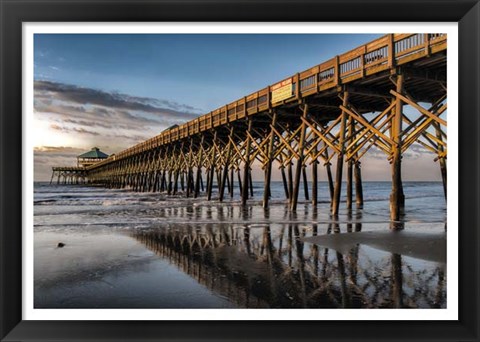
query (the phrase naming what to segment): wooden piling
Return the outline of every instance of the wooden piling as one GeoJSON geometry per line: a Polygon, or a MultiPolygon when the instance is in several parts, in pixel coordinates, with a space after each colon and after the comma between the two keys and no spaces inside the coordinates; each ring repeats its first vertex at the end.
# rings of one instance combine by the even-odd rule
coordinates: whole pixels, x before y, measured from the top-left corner
{"type": "Polygon", "coordinates": [[[288,187],[289,201],[291,204],[293,193],[293,173],[292,166],[293,164],[290,160],[288,163],[287,169],[288,183],[288,187]]]}
{"type": "Polygon", "coordinates": [[[221,175],[222,167],[221,165],[217,168],[216,166],[215,171],[215,173],[217,181],[216,181],[218,193],[220,191],[220,187],[222,182],[221,179],[221,175]]]}
{"type": "MultiPolygon", "coordinates": [[[[298,146],[298,158],[296,167],[295,180],[293,192],[291,200],[291,206],[290,208],[292,212],[296,212],[299,191],[300,181],[301,172],[303,168],[304,152],[303,150],[304,146],[306,130],[306,125],[304,120],[301,125],[302,125],[300,133],[300,138],[298,146]]],[[[308,110],[308,105],[304,104],[302,116],[306,121],[308,110]]]]}
{"type": "MultiPolygon", "coordinates": [[[[353,199],[353,169],[354,163],[352,159],[350,158],[347,163],[347,185],[346,183],[347,191],[346,206],[348,211],[352,211],[353,199]]],[[[352,117],[349,117],[348,122],[348,126],[349,138],[353,139],[354,126],[355,124],[352,117]]]]}
{"type": "Polygon", "coordinates": [[[356,160],[354,170],[355,184],[356,204],[357,208],[362,208],[363,206],[363,189],[361,171],[361,162],[356,160]]]}
{"type": "Polygon", "coordinates": [[[235,167],[231,166],[230,171],[230,190],[230,197],[233,198],[234,196],[234,168],[235,167]]]}
{"type": "Polygon", "coordinates": [[[173,194],[175,195],[177,193],[178,189],[179,171],[177,168],[174,173],[174,183],[173,194]]]}
{"type": "MultiPolygon", "coordinates": [[[[215,170],[215,168],[212,164],[209,170],[209,174],[207,182],[207,200],[210,201],[212,197],[213,181],[215,170]]],[[[212,152],[212,156],[214,153],[215,152],[212,152]]],[[[213,157],[212,158],[212,163],[213,161],[213,157]]]]}
{"type": "Polygon", "coordinates": [[[250,166],[250,149],[251,145],[250,136],[252,125],[252,119],[247,119],[248,121],[248,125],[247,132],[250,134],[247,134],[246,139],[245,155],[244,168],[243,180],[242,195],[242,205],[246,205],[246,204],[248,197],[249,180],[250,166]]]}
{"type": "Polygon", "coordinates": [[[194,198],[197,198],[199,194],[200,190],[200,183],[202,183],[202,192],[203,190],[202,173],[203,153],[204,135],[202,135],[198,154],[197,165],[197,169],[195,186],[194,193],[194,198]]]}
{"type": "MultiPolygon", "coordinates": [[[[342,177],[343,171],[343,167],[345,148],[345,133],[346,127],[347,113],[342,110],[341,125],[340,130],[339,143],[340,147],[337,159],[337,166],[335,183],[334,194],[332,204],[332,216],[338,216],[339,207],[341,195],[342,177]]],[[[344,91],[343,96],[343,105],[345,108],[348,104],[348,91],[344,91]]]]}
{"type": "Polygon", "coordinates": [[[248,176],[250,188],[250,197],[253,197],[254,196],[253,183],[252,173],[251,168],[248,173],[248,176]]]}
{"type": "Polygon", "coordinates": [[[306,165],[305,167],[305,164],[302,168],[303,182],[304,188],[304,192],[305,200],[309,201],[308,179],[307,181],[306,165]]]}
{"type": "MultiPolygon", "coordinates": [[[[404,198],[401,173],[402,143],[401,139],[403,112],[403,102],[401,98],[397,96],[395,100],[395,114],[392,120],[392,139],[395,144],[392,148],[393,149],[392,172],[392,191],[390,197],[390,217],[392,221],[399,221],[401,213],[404,207],[404,198]]],[[[404,78],[402,74],[397,74],[396,87],[397,93],[402,94],[403,92],[403,82],[404,78]]]]}
{"type": "Polygon", "coordinates": [[[289,191],[286,177],[285,170],[284,166],[282,165],[280,169],[281,171],[282,180],[285,194],[287,200],[288,198],[289,200],[289,191]]]}
{"type": "Polygon", "coordinates": [[[212,196],[213,180],[214,175],[215,171],[215,156],[216,148],[215,148],[217,136],[217,131],[215,131],[214,134],[213,141],[212,139],[212,144],[210,160],[209,173],[207,181],[207,200],[210,201],[212,196]]]}
{"type": "Polygon", "coordinates": [[[270,189],[272,170],[272,166],[274,155],[274,151],[275,129],[277,117],[276,110],[272,114],[272,118],[270,132],[270,139],[268,149],[268,158],[266,166],[265,175],[264,190],[263,207],[267,209],[268,205],[270,194],[270,189]]]}
{"type": "Polygon", "coordinates": [[[229,172],[229,168],[227,168],[226,186],[226,188],[228,191],[229,194],[231,191],[230,181],[229,172]]]}
{"type": "MultiPolygon", "coordinates": [[[[447,198],[447,171],[446,158],[442,155],[444,151],[444,146],[440,143],[437,144],[438,147],[439,159],[438,159],[440,166],[441,173],[443,186],[444,190],[444,196],[446,200],[447,198]]],[[[436,122],[432,125],[434,125],[437,139],[441,142],[443,142],[443,138],[440,124],[436,122]]]]}
{"type": "MultiPolygon", "coordinates": [[[[331,204],[331,206],[333,206],[334,186],[331,168],[331,164],[329,161],[325,163],[325,168],[326,168],[328,184],[331,204]]],[[[328,150],[329,149],[325,149],[325,158],[327,161],[329,157],[328,150]]]]}
{"type": "Polygon", "coordinates": [[[233,139],[233,127],[231,127],[230,130],[230,138],[228,144],[227,149],[227,153],[225,163],[223,166],[223,174],[221,180],[220,188],[219,193],[219,202],[223,201],[224,197],[225,187],[228,175],[229,166],[230,162],[232,147],[231,141],[230,140],[233,139]]]}
{"type": "Polygon", "coordinates": [[[315,159],[312,163],[312,204],[313,206],[317,206],[318,200],[318,161],[316,160],[315,159]]]}
{"type": "MultiPolygon", "coordinates": [[[[180,184],[181,182],[180,186],[182,191],[185,191],[185,172],[182,171],[181,173],[180,180],[180,184]]],[[[188,198],[188,193],[187,196],[188,198]]]]}
{"type": "Polygon", "coordinates": [[[238,181],[239,191],[241,196],[243,195],[243,191],[242,182],[241,178],[240,169],[237,169],[237,175],[238,181]]]}
{"type": "Polygon", "coordinates": [[[172,179],[173,175],[173,171],[174,170],[170,169],[168,171],[168,189],[167,191],[168,195],[171,195],[173,188],[173,184],[172,179]]]}

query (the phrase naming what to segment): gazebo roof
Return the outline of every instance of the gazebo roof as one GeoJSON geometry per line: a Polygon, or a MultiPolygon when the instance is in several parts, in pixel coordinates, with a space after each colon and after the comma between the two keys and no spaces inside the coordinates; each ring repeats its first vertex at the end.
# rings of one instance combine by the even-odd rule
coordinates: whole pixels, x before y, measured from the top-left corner
{"type": "Polygon", "coordinates": [[[108,157],[109,156],[98,149],[100,148],[95,147],[90,151],[85,153],[78,156],[77,158],[93,158],[104,159],[108,157]]]}

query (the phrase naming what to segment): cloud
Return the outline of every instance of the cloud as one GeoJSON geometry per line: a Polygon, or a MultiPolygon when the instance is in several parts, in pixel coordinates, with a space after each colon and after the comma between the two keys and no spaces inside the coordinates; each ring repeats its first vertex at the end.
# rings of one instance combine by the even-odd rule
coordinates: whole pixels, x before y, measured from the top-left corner
{"type": "Polygon", "coordinates": [[[34,84],[34,117],[38,127],[44,130],[35,144],[42,145],[35,148],[35,179],[47,179],[51,171],[51,166],[71,165],[75,164],[77,155],[86,151],[93,146],[104,147],[105,153],[116,153],[156,135],[169,126],[186,122],[200,115],[198,109],[172,101],[154,98],[133,96],[116,92],[108,92],[100,90],[44,80],[36,80],[34,84]],[[72,147],[55,147],[59,141],[66,144],[72,145],[72,147]]]}
{"type": "Polygon", "coordinates": [[[75,133],[86,134],[95,136],[99,136],[101,134],[99,133],[94,131],[88,130],[84,128],[72,127],[68,127],[60,126],[56,124],[52,124],[51,123],[50,128],[54,130],[59,131],[66,133],[75,133]]]}
{"type": "Polygon", "coordinates": [[[120,112],[127,116],[131,116],[138,118],[130,113],[132,111],[152,114],[159,119],[172,119],[178,121],[188,121],[198,116],[199,112],[194,112],[194,108],[171,101],[154,99],[153,98],[132,96],[115,92],[108,92],[90,88],[79,87],[79,86],[41,80],[43,81],[35,81],[34,87],[35,93],[35,97],[39,99],[52,97],[60,101],[79,105],[83,106],[90,105],[113,109],[120,112]]]}
{"type": "Polygon", "coordinates": [[[73,147],[61,146],[38,146],[34,147],[34,152],[37,153],[56,153],[60,152],[65,153],[79,153],[83,152],[83,149],[73,147]]]}
{"type": "MultiPolygon", "coordinates": [[[[36,80],[34,84],[34,112],[36,120],[47,123],[53,134],[61,134],[70,140],[79,141],[78,145],[83,147],[87,144],[116,146],[115,152],[133,145],[154,136],[169,126],[189,121],[199,115],[195,108],[177,103],[172,101],[133,96],[116,92],[109,92],[62,83],[36,80]]],[[[46,145],[45,140],[40,143],[46,145]]]]}

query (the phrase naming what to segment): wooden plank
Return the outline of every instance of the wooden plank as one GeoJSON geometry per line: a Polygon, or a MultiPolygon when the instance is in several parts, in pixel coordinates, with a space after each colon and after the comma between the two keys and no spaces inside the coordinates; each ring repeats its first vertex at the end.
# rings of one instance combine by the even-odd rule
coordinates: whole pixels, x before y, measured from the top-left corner
{"type": "Polygon", "coordinates": [[[389,39],[389,35],[387,35],[373,41],[366,44],[365,47],[365,51],[366,53],[374,51],[379,49],[383,47],[388,45],[389,39]]]}
{"type": "MultiPolygon", "coordinates": [[[[434,114],[430,112],[413,101],[402,95],[392,90],[391,89],[390,93],[413,107],[423,114],[427,116],[433,120],[445,126],[447,126],[447,122],[434,114]]],[[[446,110],[446,104],[445,106],[444,104],[445,108],[446,110]]]]}
{"type": "Polygon", "coordinates": [[[360,46],[346,53],[339,55],[339,63],[342,64],[347,62],[353,60],[358,57],[365,53],[365,46],[360,46]]]}

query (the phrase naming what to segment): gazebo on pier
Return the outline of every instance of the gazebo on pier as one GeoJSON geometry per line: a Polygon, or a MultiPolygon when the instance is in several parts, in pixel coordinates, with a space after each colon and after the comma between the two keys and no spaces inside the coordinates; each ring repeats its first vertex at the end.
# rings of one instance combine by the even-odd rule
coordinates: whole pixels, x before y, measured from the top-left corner
{"type": "Polygon", "coordinates": [[[80,167],[87,167],[103,160],[107,158],[109,156],[98,149],[100,148],[94,147],[89,151],[78,156],[77,157],[77,166],[80,167]]]}

